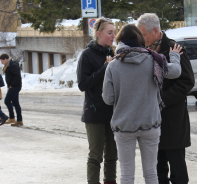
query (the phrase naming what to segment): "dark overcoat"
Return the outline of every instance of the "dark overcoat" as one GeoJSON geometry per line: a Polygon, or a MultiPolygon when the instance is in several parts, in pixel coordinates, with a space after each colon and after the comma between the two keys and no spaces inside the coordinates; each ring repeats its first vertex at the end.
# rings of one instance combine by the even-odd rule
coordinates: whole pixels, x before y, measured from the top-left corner
{"type": "Polygon", "coordinates": [[[11,87],[22,87],[22,81],[20,69],[19,64],[18,62],[11,59],[9,63],[5,72],[5,78],[7,85],[8,89],[11,85],[11,87]]]}
{"type": "MultiPolygon", "coordinates": [[[[187,95],[189,91],[194,87],[195,81],[193,72],[190,61],[186,53],[186,49],[182,49],[183,53],[181,56],[181,62],[180,60],[182,71],[180,77],[176,79],[164,79],[163,88],[161,93],[161,97],[166,107],[163,110],[161,114],[162,118],[161,129],[161,136],[159,145],[159,149],[167,150],[174,149],[179,149],[191,146],[190,135],[190,122],[187,107],[187,95]]],[[[174,48],[175,41],[168,38],[164,32],[161,45],[160,53],[164,54],[169,62],[169,53],[170,47],[174,48]]]]}
{"type": "Polygon", "coordinates": [[[3,78],[1,74],[0,75],[0,87],[1,87],[5,86],[3,78]]]}

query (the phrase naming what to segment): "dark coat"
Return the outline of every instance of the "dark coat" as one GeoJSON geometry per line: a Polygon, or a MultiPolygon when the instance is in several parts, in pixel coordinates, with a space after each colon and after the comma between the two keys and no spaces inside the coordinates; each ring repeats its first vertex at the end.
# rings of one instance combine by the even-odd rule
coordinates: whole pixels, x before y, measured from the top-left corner
{"type": "Polygon", "coordinates": [[[5,78],[7,85],[8,89],[11,85],[11,87],[21,87],[22,85],[22,81],[20,69],[19,64],[17,61],[11,60],[10,61],[5,72],[5,78]]]}
{"type": "Polygon", "coordinates": [[[113,106],[106,105],[101,96],[102,92],[103,82],[106,68],[108,63],[104,64],[106,60],[106,56],[109,55],[113,56],[113,52],[111,48],[105,48],[97,44],[93,41],[91,41],[87,46],[87,48],[83,51],[81,55],[78,63],[77,74],[78,82],[78,86],[81,91],[85,91],[85,99],[83,108],[82,119],[81,117],[82,122],[91,123],[109,123],[111,119],[113,111],[113,106]]]}
{"type": "MultiPolygon", "coordinates": [[[[182,49],[183,53],[181,56],[181,64],[182,72],[179,78],[175,79],[164,79],[163,87],[163,91],[161,93],[161,97],[166,107],[164,109],[161,114],[162,118],[161,129],[161,136],[160,140],[159,149],[165,149],[163,150],[172,149],[179,149],[191,146],[190,137],[190,122],[187,107],[187,95],[189,91],[194,87],[195,81],[193,72],[190,61],[184,49],[182,49]]],[[[161,45],[160,53],[164,54],[169,62],[169,53],[170,47],[174,48],[175,41],[168,38],[164,32],[161,45]]]]}
{"type": "Polygon", "coordinates": [[[3,78],[1,74],[0,75],[0,87],[1,87],[5,86],[3,78]]]}

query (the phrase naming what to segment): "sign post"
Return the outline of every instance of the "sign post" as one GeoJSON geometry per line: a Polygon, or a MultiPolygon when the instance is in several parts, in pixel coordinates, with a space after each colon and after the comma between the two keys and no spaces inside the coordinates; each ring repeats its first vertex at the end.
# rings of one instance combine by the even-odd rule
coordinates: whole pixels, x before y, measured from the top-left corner
{"type": "Polygon", "coordinates": [[[96,23],[96,18],[89,18],[88,21],[88,28],[89,36],[93,36],[93,28],[95,21],[96,23]]]}
{"type": "Polygon", "coordinates": [[[97,17],[97,0],[81,0],[81,7],[82,17],[84,18],[97,17]]]}

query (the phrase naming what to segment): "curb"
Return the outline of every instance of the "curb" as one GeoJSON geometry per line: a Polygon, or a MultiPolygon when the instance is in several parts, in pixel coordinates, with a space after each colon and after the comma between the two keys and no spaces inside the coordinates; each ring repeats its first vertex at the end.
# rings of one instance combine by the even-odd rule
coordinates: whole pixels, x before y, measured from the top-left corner
{"type": "MultiPolygon", "coordinates": [[[[82,92],[78,89],[53,89],[31,90],[26,90],[22,89],[20,92],[20,95],[45,95],[52,96],[56,95],[65,96],[84,96],[84,92],[82,92]]],[[[1,88],[3,96],[4,95],[5,95],[7,91],[7,88],[1,88]]]]}

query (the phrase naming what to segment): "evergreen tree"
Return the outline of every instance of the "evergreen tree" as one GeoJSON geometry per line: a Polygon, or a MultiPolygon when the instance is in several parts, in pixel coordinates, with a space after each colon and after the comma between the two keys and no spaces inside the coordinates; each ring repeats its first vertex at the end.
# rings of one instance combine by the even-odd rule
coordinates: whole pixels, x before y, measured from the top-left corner
{"type": "Polygon", "coordinates": [[[141,14],[146,13],[156,13],[157,15],[160,19],[161,29],[165,30],[174,27],[170,24],[173,22],[179,20],[183,20],[184,15],[183,12],[183,0],[133,0],[133,2],[137,5],[138,5],[136,10],[133,16],[136,20],[141,14]]]}
{"type": "MultiPolygon", "coordinates": [[[[27,21],[32,23],[32,28],[36,29],[40,28],[40,32],[54,32],[56,28],[57,27],[61,29],[60,23],[61,23],[63,19],[76,19],[81,17],[81,0],[32,0],[34,5],[34,6],[29,6],[28,11],[28,13],[19,11],[19,13],[22,18],[27,20],[27,21]],[[39,6],[35,6],[36,4],[39,6]]],[[[104,16],[110,18],[117,18],[121,20],[122,21],[127,21],[131,11],[134,10],[135,6],[131,2],[130,4],[130,0],[101,0],[102,8],[102,16],[104,16]]],[[[27,4],[30,0],[24,0],[27,4]]]]}
{"type": "Polygon", "coordinates": [[[119,21],[127,21],[129,16],[132,14],[130,13],[136,9],[136,5],[131,2],[131,0],[111,0],[105,1],[107,0],[101,0],[102,8],[102,15],[109,18],[116,18],[121,20],[119,21]]]}
{"type": "MultiPolygon", "coordinates": [[[[60,24],[64,18],[69,19],[76,19],[80,17],[81,15],[81,7],[80,0],[32,0],[33,4],[34,5],[31,4],[28,9],[28,12],[25,12],[19,11],[19,14],[22,18],[27,20],[27,21],[32,23],[32,27],[35,29],[39,29],[40,27],[40,32],[45,32],[49,33],[50,32],[54,32],[56,28],[57,27],[55,26],[60,24]]],[[[25,0],[26,3],[30,2],[28,1],[30,0],[25,0]]]]}

